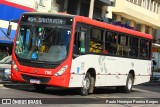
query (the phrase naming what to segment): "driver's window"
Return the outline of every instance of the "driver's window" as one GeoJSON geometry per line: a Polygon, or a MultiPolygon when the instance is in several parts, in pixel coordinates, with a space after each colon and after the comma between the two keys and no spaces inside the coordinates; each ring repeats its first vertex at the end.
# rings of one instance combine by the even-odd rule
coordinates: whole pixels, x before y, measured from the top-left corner
{"type": "Polygon", "coordinates": [[[75,54],[76,53],[85,53],[86,51],[86,43],[85,45],[86,37],[86,32],[84,31],[79,31],[78,33],[78,30],[75,34],[74,43],[74,48],[73,46],[74,50],[73,48],[75,54]]]}

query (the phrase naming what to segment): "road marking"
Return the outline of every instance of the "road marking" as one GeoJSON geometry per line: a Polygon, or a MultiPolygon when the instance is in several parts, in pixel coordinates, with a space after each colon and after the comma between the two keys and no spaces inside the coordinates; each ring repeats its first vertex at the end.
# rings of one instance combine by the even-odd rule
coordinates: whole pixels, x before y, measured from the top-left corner
{"type": "Polygon", "coordinates": [[[154,91],[150,91],[142,89],[134,88],[133,90],[144,92],[152,92],[154,91]]]}
{"type": "Polygon", "coordinates": [[[100,99],[109,98],[120,98],[122,97],[116,96],[112,96],[106,95],[108,96],[104,95],[103,96],[101,95],[91,95],[93,96],[89,96],[89,98],[99,99],[100,97],[100,99]]]}
{"type": "Polygon", "coordinates": [[[0,89],[9,89],[11,88],[3,87],[1,88],[0,89]]]}

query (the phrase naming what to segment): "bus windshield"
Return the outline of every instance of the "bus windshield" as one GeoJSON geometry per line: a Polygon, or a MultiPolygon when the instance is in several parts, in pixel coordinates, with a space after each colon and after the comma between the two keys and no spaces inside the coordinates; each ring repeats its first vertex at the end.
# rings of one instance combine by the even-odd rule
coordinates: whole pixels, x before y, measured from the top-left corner
{"type": "Polygon", "coordinates": [[[22,24],[24,25],[20,25],[18,29],[18,35],[16,39],[16,45],[15,52],[18,57],[23,59],[39,61],[40,62],[56,62],[64,60],[67,56],[69,48],[70,39],[71,35],[71,29],[65,29],[64,27],[60,26],[41,26],[22,24]]]}

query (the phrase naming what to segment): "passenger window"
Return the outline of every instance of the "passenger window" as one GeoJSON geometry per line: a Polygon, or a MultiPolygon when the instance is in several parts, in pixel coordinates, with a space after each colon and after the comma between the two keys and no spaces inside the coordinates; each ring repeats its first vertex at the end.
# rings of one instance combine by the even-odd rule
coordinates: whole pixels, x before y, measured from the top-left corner
{"type": "Polygon", "coordinates": [[[105,50],[103,50],[109,53],[107,54],[115,55],[117,51],[117,47],[116,43],[118,35],[118,33],[108,32],[108,30],[105,34],[105,50]]]}
{"type": "Polygon", "coordinates": [[[119,34],[118,37],[118,45],[117,54],[121,56],[128,56],[129,51],[128,42],[128,37],[127,36],[123,34],[119,34]]]}
{"type": "Polygon", "coordinates": [[[103,35],[104,31],[100,29],[96,28],[91,28],[90,42],[90,52],[97,53],[103,53],[103,35]]]}
{"type": "Polygon", "coordinates": [[[129,45],[130,43],[129,56],[132,57],[138,57],[138,41],[139,39],[135,37],[130,37],[130,40],[129,45]]]}
{"type": "Polygon", "coordinates": [[[140,58],[147,59],[148,59],[149,55],[149,41],[147,40],[141,39],[140,42],[140,58]]]}

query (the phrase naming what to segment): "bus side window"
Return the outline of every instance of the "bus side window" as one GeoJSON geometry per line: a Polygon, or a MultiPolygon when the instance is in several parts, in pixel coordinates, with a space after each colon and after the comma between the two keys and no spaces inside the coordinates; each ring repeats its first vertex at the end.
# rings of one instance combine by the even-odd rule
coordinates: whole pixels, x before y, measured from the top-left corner
{"type": "Polygon", "coordinates": [[[84,31],[79,31],[81,32],[76,32],[75,34],[74,43],[73,52],[76,53],[85,53],[86,51],[85,46],[86,48],[85,43],[86,39],[85,41],[86,37],[86,32],[84,31]]]}
{"type": "Polygon", "coordinates": [[[132,57],[138,57],[138,41],[139,39],[135,37],[132,37],[131,35],[130,39],[130,43],[129,41],[130,45],[129,56],[132,57]]]}
{"type": "Polygon", "coordinates": [[[148,49],[149,45],[149,41],[147,40],[141,39],[140,42],[140,58],[147,59],[149,55],[149,47],[148,49]]]}
{"type": "Polygon", "coordinates": [[[108,52],[108,54],[115,55],[117,51],[116,40],[117,42],[117,33],[108,32],[108,30],[105,34],[105,50],[109,51],[108,52]]]}
{"type": "Polygon", "coordinates": [[[85,51],[85,42],[86,32],[82,31],[83,32],[80,32],[79,40],[80,42],[80,46],[79,49],[80,47],[79,51],[82,53],[85,53],[86,49],[85,51]]]}
{"type": "Polygon", "coordinates": [[[117,50],[118,54],[118,55],[123,56],[128,56],[129,51],[128,42],[128,37],[127,36],[123,34],[119,34],[118,37],[118,52],[117,50]]]}
{"type": "Polygon", "coordinates": [[[105,32],[101,29],[97,28],[91,28],[90,42],[90,52],[95,53],[102,53],[103,51],[103,32],[105,32]]]}

